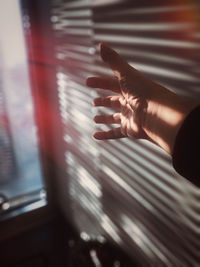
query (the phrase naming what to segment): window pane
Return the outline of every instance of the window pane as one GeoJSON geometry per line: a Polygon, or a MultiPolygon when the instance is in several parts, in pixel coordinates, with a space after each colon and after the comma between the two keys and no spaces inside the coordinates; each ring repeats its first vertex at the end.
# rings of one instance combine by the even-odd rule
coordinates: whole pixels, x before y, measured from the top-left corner
{"type": "Polygon", "coordinates": [[[44,186],[42,179],[37,136],[37,129],[34,118],[34,111],[33,102],[31,94],[29,77],[25,46],[20,10],[18,1],[12,0],[8,0],[0,3],[0,82],[0,169],[0,193],[1,197],[0,202],[7,199],[7,202],[0,206],[1,210],[5,210],[38,200],[44,196],[42,189],[44,186]]]}

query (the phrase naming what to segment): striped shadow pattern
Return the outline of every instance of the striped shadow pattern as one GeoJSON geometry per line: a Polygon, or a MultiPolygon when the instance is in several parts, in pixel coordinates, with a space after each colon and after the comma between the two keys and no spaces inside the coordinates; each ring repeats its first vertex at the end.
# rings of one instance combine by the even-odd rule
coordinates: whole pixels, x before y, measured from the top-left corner
{"type": "Polygon", "coordinates": [[[93,97],[109,95],[99,90],[93,91],[85,86],[85,79],[92,75],[113,75],[100,59],[98,52],[98,43],[103,41],[109,44],[121,54],[131,64],[150,78],[166,86],[174,92],[194,98],[200,98],[199,57],[200,53],[199,8],[197,1],[170,1],[166,3],[158,1],[114,1],[86,0],[74,1],[52,0],[52,25],[54,29],[56,43],[58,96],[60,103],[60,112],[63,123],[63,143],[66,147],[66,177],[60,177],[59,196],[61,205],[68,219],[75,224],[81,236],[85,239],[105,237],[112,240],[127,252],[143,266],[198,266],[199,262],[200,234],[199,226],[200,220],[200,191],[173,170],[170,157],[157,147],[145,141],[124,139],[119,141],[110,141],[96,142],[91,138],[95,127],[99,129],[110,129],[110,126],[95,126],[92,120],[95,113],[103,114],[112,112],[106,108],[93,109],[91,104],[93,97]]]}

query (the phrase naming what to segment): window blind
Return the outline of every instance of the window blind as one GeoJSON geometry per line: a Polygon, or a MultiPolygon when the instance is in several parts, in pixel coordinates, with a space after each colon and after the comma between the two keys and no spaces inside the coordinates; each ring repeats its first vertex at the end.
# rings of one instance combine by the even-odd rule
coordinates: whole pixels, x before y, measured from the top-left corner
{"type": "Polygon", "coordinates": [[[7,115],[5,103],[5,99],[4,95],[2,91],[0,91],[0,116],[1,120],[0,127],[0,141],[1,139],[0,146],[0,184],[3,184],[10,180],[13,176],[14,172],[16,171],[16,167],[12,142],[12,140],[9,131],[9,121],[7,115]]]}
{"type": "Polygon", "coordinates": [[[161,266],[197,266],[199,261],[199,205],[200,193],[198,189],[176,173],[171,166],[171,160],[168,155],[155,146],[146,141],[125,139],[112,141],[94,141],[92,137],[95,127],[99,129],[109,129],[109,126],[95,126],[92,120],[95,113],[112,113],[106,108],[93,109],[91,104],[93,97],[110,94],[99,90],[93,91],[85,86],[85,79],[91,75],[112,75],[99,58],[98,47],[99,42],[106,42],[119,52],[129,63],[149,77],[165,86],[174,92],[196,98],[200,97],[199,56],[200,49],[199,36],[199,4],[195,1],[173,1],[163,2],[154,0],[150,2],[146,1],[74,1],[52,0],[52,15],[51,19],[55,37],[55,48],[57,60],[57,73],[58,95],[60,103],[60,112],[63,124],[63,145],[67,148],[64,156],[66,160],[66,176],[59,177],[59,196],[61,205],[67,217],[75,224],[83,239],[95,238],[99,239],[103,236],[114,241],[123,249],[145,266],[149,264],[161,266]]]}

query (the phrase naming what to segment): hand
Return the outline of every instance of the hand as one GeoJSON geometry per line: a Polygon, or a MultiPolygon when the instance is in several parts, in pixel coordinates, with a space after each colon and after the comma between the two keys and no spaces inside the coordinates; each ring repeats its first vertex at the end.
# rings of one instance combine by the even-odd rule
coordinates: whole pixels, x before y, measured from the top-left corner
{"type": "Polygon", "coordinates": [[[109,65],[115,76],[114,78],[102,77],[92,77],[87,79],[87,84],[89,87],[109,90],[118,94],[118,96],[114,95],[101,98],[96,98],[93,102],[94,106],[100,106],[109,107],[118,110],[118,112],[110,115],[100,115],[95,117],[94,119],[96,123],[112,124],[118,124],[120,126],[109,131],[99,131],[94,134],[95,138],[100,140],[109,139],[116,139],[125,137],[144,138],[158,145],[170,154],[172,154],[176,136],[186,116],[199,104],[186,98],[177,95],[167,89],[144,76],[138,71],[131,66],[112,49],[104,44],[100,44],[100,54],[103,61],[109,65]]]}
{"type": "Polygon", "coordinates": [[[143,138],[148,139],[148,137],[143,129],[143,125],[145,120],[145,116],[148,103],[152,96],[156,84],[142,75],[142,74],[132,67],[112,49],[104,44],[100,44],[100,54],[104,62],[107,63],[115,75],[115,78],[105,77],[91,77],[87,79],[87,84],[89,87],[109,90],[118,94],[118,96],[115,95],[101,98],[96,98],[93,102],[94,106],[100,106],[109,107],[118,110],[119,112],[107,115],[99,115],[94,118],[95,123],[114,124],[119,124],[120,126],[109,131],[100,131],[95,133],[94,137],[101,140],[106,139],[114,139],[126,137],[143,138]]]}

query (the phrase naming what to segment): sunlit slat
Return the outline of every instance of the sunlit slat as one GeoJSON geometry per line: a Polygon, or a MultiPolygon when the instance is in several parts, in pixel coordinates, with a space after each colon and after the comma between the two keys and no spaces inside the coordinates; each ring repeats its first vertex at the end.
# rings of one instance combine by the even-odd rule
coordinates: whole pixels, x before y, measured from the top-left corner
{"type": "Polygon", "coordinates": [[[91,11],[88,9],[83,9],[81,10],[65,11],[61,11],[59,14],[60,17],[61,15],[61,18],[75,18],[79,19],[83,17],[87,17],[86,18],[91,16],[91,11]]]}
{"type": "Polygon", "coordinates": [[[148,73],[156,73],[156,75],[163,77],[161,76],[165,76],[173,79],[178,79],[181,81],[199,82],[199,78],[198,78],[193,75],[191,75],[185,72],[183,72],[176,70],[176,72],[175,72],[172,70],[166,68],[151,66],[140,64],[133,62],[134,63],[128,62],[137,68],[138,69],[148,73]]]}
{"type": "Polygon", "coordinates": [[[95,41],[100,42],[103,40],[106,42],[118,43],[123,44],[138,44],[146,46],[155,46],[180,48],[191,49],[191,48],[196,49],[194,48],[199,48],[199,45],[195,43],[187,41],[172,40],[168,39],[164,40],[165,39],[151,38],[140,37],[134,36],[135,37],[127,36],[123,36],[109,35],[109,36],[105,34],[96,34],[95,37],[95,41]]]}
{"type": "Polygon", "coordinates": [[[107,22],[109,23],[96,23],[94,27],[95,30],[104,30],[105,32],[108,31],[112,30],[113,32],[111,33],[114,33],[114,31],[122,31],[124,30],[125,32],[129,31],[133,32],[144,31],[142,32],[151,31],[174,31],[185,30],[189,29],[193,26],[192,23],[165,23],[159,22],[159,24],[157,23],[139,23],[135,22],[127,23],[113,23],[107,22]]]}

